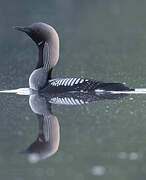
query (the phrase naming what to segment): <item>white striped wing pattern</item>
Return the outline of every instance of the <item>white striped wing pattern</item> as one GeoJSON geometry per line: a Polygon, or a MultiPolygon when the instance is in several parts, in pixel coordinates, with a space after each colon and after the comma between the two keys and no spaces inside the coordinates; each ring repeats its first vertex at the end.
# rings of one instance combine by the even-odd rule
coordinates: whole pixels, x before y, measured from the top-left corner
{"type": "Polygon", "coordinates": [[[83,82],[87,82],[88,80],[87,79],[77,78],[59,78],[55,79],[49,80],[49,83],[53,86],[63,86],[68,87],[66,86],[71,86],[83,83],[83,82]]]}
{"type": "Polygon", "coordinates": [[[71,97],[53,97],[55,98],[50,98],[52,99],[48,102],[55,104],[59,104],[70,105],[78,105],[87,104],[88,102],[83,101],[83,100],[71,97]]]}

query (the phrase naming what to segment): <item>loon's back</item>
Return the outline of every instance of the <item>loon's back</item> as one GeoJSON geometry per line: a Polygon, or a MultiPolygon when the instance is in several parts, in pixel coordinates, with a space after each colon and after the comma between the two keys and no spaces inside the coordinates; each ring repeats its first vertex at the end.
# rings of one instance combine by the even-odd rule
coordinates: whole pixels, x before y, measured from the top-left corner
{"type": "Polygon", "coordinates": [[[125,84],[119,83],[107,83],[100,81],[93,80],[80,78],[56,78],[58,79],[53,79],[49,80],[47,85],[40,91],[51,93],[58,93],[73,92],[73,93],[77,92],[81,92],[85,93],[90,92],[95,92],[97,93],[105,91],[127,91],[132,90],[124,85],[125,84]]]}

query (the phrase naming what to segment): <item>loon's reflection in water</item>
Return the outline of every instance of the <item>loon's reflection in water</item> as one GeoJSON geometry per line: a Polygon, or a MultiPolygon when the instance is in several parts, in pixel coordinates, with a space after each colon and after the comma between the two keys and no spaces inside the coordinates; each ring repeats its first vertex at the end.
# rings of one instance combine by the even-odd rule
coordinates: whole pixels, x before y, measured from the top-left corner
{"type": "Polygon", "coordinates": [[[28,154],[29,161],[33,163],[51,156],[58,150],[60,139],[60,129],[58,120],[56,116],[52,114],[51,109],[51,105],[47,100],[45,97],[37,95],[31,95],[29,98],[29,103],[32,110],[36,115],[38,120],[38,136],[36,139],[23,153],[28,154]]]}
{"type": "Polygon", "coordinates": [[[81,93],[77,94],[71,94],[68,93],[64,94],[53,94],[49,96],[49,95],[45,94],[37,95],[39,94],[34,94],[29,97],[29,104],[31,108],[32,111],[36,114],[38,121],[38,136],[34,142],[29,145],[29,147],[22,153],[28,155],[28,158],[31,163],[34,163],[51,156],[57,152],[59,146],[60,140],[60,130],[59,123],[57,118],[52,112],[51,103],[69,105],[79,105],[86,104],[90,102],[93,102],[101,100],[113,100],[117,99],[119,100],[125,96],[125,95],[105,93],[101,94],[93,94],[89,93],[85,94],[81,93]]]}
{"type": "Polygon", "coordinates": [[[93,102],[104,100],[109,100],[120,99],[128,95],[124,94],[114,94],[107,92],[101,93],[103,92],[99,93],[92,92],[88,93],[90,92],[84,93],[79,92],[73,93],[69,93],[69,92],[67,93],[63,93],[57,94],[57,97],[56,94],[51,94],[53,95],[49,94],[50,95],[44,94],[44,95],[48,100],[50,103],[55,104],[72,105],[78,105],[87,104],[93,102]]]}

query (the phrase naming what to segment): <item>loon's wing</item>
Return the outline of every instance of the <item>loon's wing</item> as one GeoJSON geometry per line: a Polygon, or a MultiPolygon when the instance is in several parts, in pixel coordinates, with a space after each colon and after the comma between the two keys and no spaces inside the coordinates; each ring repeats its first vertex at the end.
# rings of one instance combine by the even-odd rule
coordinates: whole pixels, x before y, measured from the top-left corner
{"type": "Polygon", "coordinates": [[[87,79],[79,78],[56,78],[58,79],[53,79],[48,81],[48,84],[42,91],[50,93],[59,93],[72,92],[91,92],[96,91],[94,92],[105,91],[127,91],[132,90],[123,84],[121,83],[107,83],[99,81],[87,79]]]}

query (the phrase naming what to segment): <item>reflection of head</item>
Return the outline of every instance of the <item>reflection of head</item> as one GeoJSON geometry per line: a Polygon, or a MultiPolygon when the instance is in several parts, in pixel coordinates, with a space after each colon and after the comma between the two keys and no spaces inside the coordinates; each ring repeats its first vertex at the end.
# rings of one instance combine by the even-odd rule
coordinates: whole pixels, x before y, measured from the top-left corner
{"type": "Polygon", "coordinates": [[[44,159],[51,156],[57,152],[59,146],[60,138],[60,130],[59,123],[57,117],[52,114],[51,111],[51,106],[46,100],[44,97],[41,97],[37,95],[32,95],[31,97],[30,95],[29,103],[32,110],[36,115],[37,113],[37,117],[39,121],[39,133],[37,138],[27,149],[24,153],[26,153],[29,155],[29,159],[31,163],[36,162],[42,159],[44,159]]]}
{"type": "Polygon", "coordinates": [[[39,160],[44,159],[51,156],[56,153],[56,152],[58,149],[60,138],[60,130],[58,121],[56,117],[57,116],[52,115],[46,116],[43,117],[43,116],[38,115],[39,123],[39,134],[35,142],[34,142],[29,146],[25,152],[29,154],[29,158],[30,162],[35,162],[39,160]]]}

